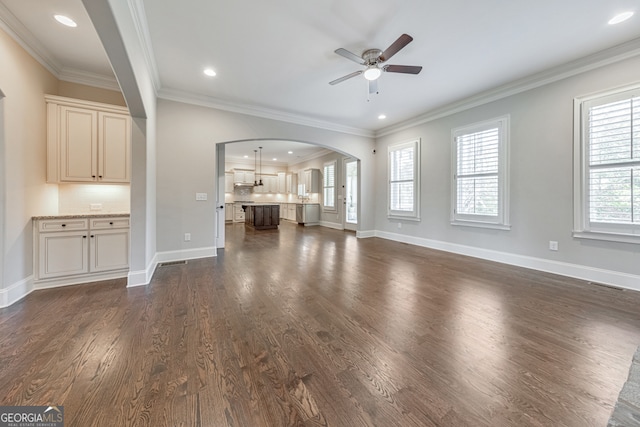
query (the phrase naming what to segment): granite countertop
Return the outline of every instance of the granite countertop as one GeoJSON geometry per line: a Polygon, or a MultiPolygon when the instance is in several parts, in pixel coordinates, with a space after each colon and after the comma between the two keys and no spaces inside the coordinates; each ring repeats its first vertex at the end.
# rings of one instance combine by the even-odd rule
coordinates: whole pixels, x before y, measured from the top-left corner
{"type": "Polygon", "coordinates": [[[32,219],[35,220],[67,219],[90,218],[100,217],[101,218],[111,218],[124,217],[128,217],[131,215],[128,213],[101,213],[95,212],[97,213],[68,214],[53,215],[37,216],[33,216],[32,219]]]}

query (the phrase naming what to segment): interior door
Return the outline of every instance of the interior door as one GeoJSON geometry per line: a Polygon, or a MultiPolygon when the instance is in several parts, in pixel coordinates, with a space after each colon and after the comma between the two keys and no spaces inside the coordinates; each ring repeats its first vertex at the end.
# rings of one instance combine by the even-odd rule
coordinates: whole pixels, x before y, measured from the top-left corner
{"type": "Polygon", "coordinates": [[[344,229],[349,230],[356,231],[358,224],[358,176],[359,174],[358,159],[345,158],[343,162],[343,173],[342,175],[344,180],[343,185],[344,192],[343,197],[343,221],[344,229]]]}

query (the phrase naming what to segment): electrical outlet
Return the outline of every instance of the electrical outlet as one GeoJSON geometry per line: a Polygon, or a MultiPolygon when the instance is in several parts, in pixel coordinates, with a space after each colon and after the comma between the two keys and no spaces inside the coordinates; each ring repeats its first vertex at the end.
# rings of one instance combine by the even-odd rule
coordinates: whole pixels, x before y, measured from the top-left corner
{"type": "Polygon", "coordinates": [[[196,201],[206,201],[207,199],[207,193],[196,193],[196,201]]]}
{"type": "Polygon", "coordinates": [[[184,236],[184,241],[190,241],[191,239],[191,234],[189,233],[185,233],[184,236]]]}
{"type": "Polygon", "coordinates": [[[558,251],[558,242],[556,241],[549,241],[549,250],[554,251],[558,251]]]}
{"type": "Polygon", "coordinates": [[[102,204],[100,203],[91,203],[90,206],[90,210],[93,211],[98,211],[102,210],[102,204]]]}
{"type": "Polygon", "coordinates": [[[397,228],[400,229],[402,228],[402,223],[399,222],[397,225],[397,228]]]}

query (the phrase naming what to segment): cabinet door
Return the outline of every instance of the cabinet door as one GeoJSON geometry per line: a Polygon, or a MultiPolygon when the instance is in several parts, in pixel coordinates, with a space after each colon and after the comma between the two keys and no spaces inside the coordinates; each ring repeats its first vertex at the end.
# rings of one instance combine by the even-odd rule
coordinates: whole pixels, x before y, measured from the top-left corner
{"type": "Polygon", "coordinates": [[[98,117],[99,123],[98,128],[99,132],[98,141],[98,181],[102,182],[125,183],[130,181],[131,157],[131,146],[130,142],[131,138],[130,120],[129,116],[115,113],[98,112],[98,117]]]}
{"type": "Polygon", "coordinates": [[[89,250],[90,256],[90,272],[97,272],[129,268],[129,229],[114,229],[110,230],[91,231],[90,238],[90,246],[89,250]]]}
{"type": "Polygon", "coordinates": [[[39,237],[39,245],[38,278],[42,279],[87,273],[89,271],[87,251],[88,247],[87,238],[88,231],[67,231],[63,232],[40,233],[39,237]]]}
{"type": "Polygon", "coordinates": [[[225,173],[225,193],[233,193],[234,189],[234,175],[231,173],[225,173]]]}
{"type": "Polygon", "coordinates": [[[60,180],[68,182],[92,182],[97,180],[97,160],[98,156],[97,149],[97,111],[65,106],[60,106],[60,180]]]}
{"type": "Polygon", "coordinates": [[[225,205],[225,221],[232,221],[233,219],[233,204],[229,203],[228,203],[226,204],[225,205]]]}

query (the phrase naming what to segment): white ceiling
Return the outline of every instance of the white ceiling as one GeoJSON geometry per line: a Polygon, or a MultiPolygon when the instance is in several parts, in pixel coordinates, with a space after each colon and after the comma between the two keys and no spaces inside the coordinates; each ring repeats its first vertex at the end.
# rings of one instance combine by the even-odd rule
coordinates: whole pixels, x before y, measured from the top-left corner
{"type": "MultiPolygon", "coordinates": [[[[533,1],[493,0],[305,0],[255,0],[233,1],[197,0],[129,0],[136,8],[145,10],[142,22],[157,73],[159,96],[187,101],[191,99],[258,114],[269,113],[312,121],[320,126],[340,126],[371,133],[491,89],[567,63],[640,37],[640,13],[624,23],[614,26],[606,25],[613,15],[626,10],[640,11],[637,0],[539,0],[533,1]],[[384,49],[403,33],[411,35],[415,39],[388,63],[424,66],[419,76],[384,73],[379,81],[380,94],[367,101],[367,86],[363,77],[356,77],[332,87],[327,82],[360,69],[357,64],[335,54],[333,50],[342,47],[357,54],[368,48],[384,49]],[[210,79],[201,72],[205,66],[215,68],[217,76],[210,79]],[[380,113],[386,114],[386,121],[377,120],[380,113]]],[[[109,63],[80,0],[0,0],[0,18],[5,28],[42,61],[61,79],[105,85],[114,79],[109,63]],[[52,19],[54,13],[68,14],[80,24],[76,29],[64,28],[52,19]]]]}

